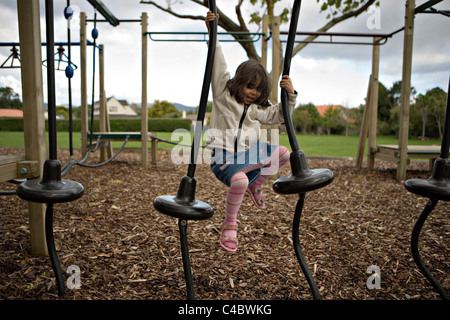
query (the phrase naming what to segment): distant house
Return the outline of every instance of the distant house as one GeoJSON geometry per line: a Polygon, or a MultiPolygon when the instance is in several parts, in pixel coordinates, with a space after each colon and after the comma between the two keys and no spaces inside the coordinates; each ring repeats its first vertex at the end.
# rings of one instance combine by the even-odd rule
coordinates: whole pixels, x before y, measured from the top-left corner
{"type": "MultiPolygon", "coordinates": [[[[186,113],[184,110],[182,113],[182,118],[189,119],[191,120],[191,127],[193,128],[195,125],[197,121],[197,114],[192,114],[186,115],[186,113]]],[[[205,115],[203,122],[203,126],[205,126],[209,124],[210,116],[211,116],[211,112],[206,112],[205,115]]]]}
{"type": "Polygon", "coordinates": [[[316,106],[317,111],[319,112],[320,116],[324,116],[325,112],[330,108],[332,108],[332,110],[339,108],[341,106],[335,105],[319,105],[321,106],[316,106]]]}
{"type": "Polygon", "coordinates": [[[8,109],[0,108],[0,118],[7,118],[23,118],[23,111],[18,109],[8,109]]]}
{"type": "MultiPolygon", "coordinates": [[[[114,97],[108,97],[106,103],[106,105],[108,112],[110,118],[136,118],[141,116],[133,109],[133,106],[128,104],[127,100],[119,100],[114,97]]],[[[100,104],[98,100],[94,105],[94,117],[99,117],[99,108],[100,104]]]]}

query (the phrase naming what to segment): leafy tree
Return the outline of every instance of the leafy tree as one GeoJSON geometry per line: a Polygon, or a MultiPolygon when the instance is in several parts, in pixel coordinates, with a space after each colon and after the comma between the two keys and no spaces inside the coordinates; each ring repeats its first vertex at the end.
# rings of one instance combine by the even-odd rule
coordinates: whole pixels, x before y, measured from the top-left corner
{"type": "Polygon", "coordinates": [[[149,118],[178,117],[182,116],[181,115],[181,114],[176,108],[174,105],[166,101],[163,101],[155,100],[151,108],[148,109],[148,114],[149,118]]]}
{"type": "Polygon", "coordinates": [[[0,108],[15,109],[22,109],[23,107],[22,103],[19,98],[19,94],[15,93],[13,89],[9,87],[1,87],[0,90],[0,108]]]}
{"type": "Polygon", "coordinates": [[[336,128],[334,129],[340,129],[341,126],[344,130],[345,136],[348,136],[351,129],[353,129],[352,130],[357,128],[356,124],[360,121],[360,114],[359,109],[355,108],[353,108],[341,107],[339,111],[340,115],[339,116],[338,122],[335,126],[336,128]]]}
{"type": "Polygon", "coordinates": [[[379,84],[378,103],[378,119],[382,121],[388,121],[389,119],[390,114],[390,110],[394,105],[390,95],[390,91],[380,82],[379,84]]]}
{"type": "Polygon", "coordinates": [[[333,106],[329,106],[326,110],[322,118],[321,119],[321,123],[322,125],[325,129],[328,135],[330,135],[332,129],[339,130],[343,129],[343,121],[341,113],[340,107],[333,108],[333,106]]]}
{"type": "Polygon", "coordinates": [[[435,120],[438,128],[439,136],[442,140],[443,121],[444,122],[447,94],[440,88],[437,87],[427,91],[425,95],[429,103],[429,110],[430,114],[435,120]]]}
{"type": "Polygon", "coordinates": [[[394,106],[390,111],[390,122],[389,120],[390,133],[388,134],[395,134],[397,137],[399,132],[400,110],[400,106],[394,106]]]}
{"type": "Polygon", "coordinates": [[[304,105],[300,105],[296,108],[294,110],[292,114],[292,120],[296,130],[300,131],[304,134],[311,132],[317,129],[317,126],[320,120],[320,115],[313,103],[309,103],[304,105]]]}
{"type": "Polygon", "coordinates": [[[428,118],[428,114],[430,110],[430,98],[425,95],[421,94],[419,94],[414,105],[411,109],[417,110],[420,113],[422,125],[421,140],[425,140],[426,130],[426,125],[428,118]]]}
{"type": "Polygon", "coordinates": [[[293,111],[292,116],[293,123],[295,127],[296,130],[301,130],[301,134],[305,134],[309,132],[312,126],[312,118],[310,114],[307,110],[299,108],[298,108],[293,111]]]}
{"type": "Polygon", "coordinates": [[[409,132],[410,136],[420,136],[423,141],[427,137],[431,137],[435,138],[442,137],[442,131],[443,121],[445,113],[446,94],[441,88],[434,88],[430,90],[427,90],[425,94],[419,94],[415,99],[415,103],[411,105],[409,121],[409,132]]]}
{"type": "Polygon", "coordinates": [[[364,106],[363,105],[357,108],[352,108],[348,109],[348,116],[350,120],[352,123],[352,129],[358,129],[362,121],[363,113],[363,108],[364,106]]]}
{"type": "MultiPolygon", "coordinates": [[[[270,22],[275,15],[275,7],[281,0],[236,0],[237,3],[235,9],[236,16],[235,20],[225,14],[217,5],[217,11],[220,16],[219,22],[219,26],[228,32],[249,32],[247,24],[256,24],[261,28],[262,15],[267,14],[269,18],[269,28],[271,28],[270,22]],[[249,15],[249,19],[244,17],[243,13],[249,10],[241,10],[243,3],[250,3],[254,11],[249,15]]],[[[317,0],[317,3],[320,8],[320,12],[328,12],[327,16],[328,22],[316,31],[324,32],[341,22],[350,18],[355,17],[367,10],[373,4],[379,5],[379,0],[317,0]]],[[[184,3],[179,0],[165,0],[149,1],[141,0],[140,3],[151,5],[178,18],[185,19],[204,20],[205,16],[179,14],[175,9],[175,5],[184,3]],[[160,3],[166,2],[165,6],[160,3]]],[[[256,50],[255,43],[251,41],[251,36],[247,35],[232,35],[237,41],[242,40],[239,43],[246,52],[249,59],[260,61],[261,59],[256,50]]],[[[288,22],[290,8],[283,8],[279,16],[282,23],[288,22]]],[[[185,0],[185,2],[191,2],[199,5],[208,8],[208,0],[185,0]]],[[[308,43],[300,43],[293,48],[293,56],[305,47],[308,43]]],[[[279,70],[282,71],[283,59],[282,47],[280,44],[280,66],[279,70]]],[[[316,35],[306,37],[305,42],[312,41],[319,36],[316,35]]]]}
{"type": "Polygon", "coordinates": [[[64,119],[68,119],[69,117],[69,110],[66,108],[62,106],[58,106],[57,108],[56,106],[56,115],[59,116],[63,117],[64,119]]]}
{"type": "MultiPolygon", "coordinates": [[[[379,83],[378,108],[378,119],[382,121],[386,121],[389,119],[390,111],[393,107],[400,106],[401,92],[402,81],[400,80],[393,83],[392,87],[388,89],[381,83],[379,83]]],[[[415,87],[411,87],[411,102],[416,92],[415,87]]]]}
{"type": "MultiPolygon", "coordinates": [[[[392,108],[396,106],[400,106],[401,92],[402,81],[400,80],[395,82],[394,82],[391,88],[389,89],[388,93],[388,97],[392,108]]],[[[413,90],[413,88],[410,89],[413,90]]]]}
{"type": "MultiPolygon", "coordinates": [[[[401,80],[393,83],[392,87],[388,89],[381,82],[379,83],[378,106],[378,112],[377,116],[378,122],[377,126],[379,134],[385,134],[389,135],[398,133],[395,128],[398,128],[398,123],[395,123],[396,120],[391,116],[397,112],[392,110],[396,108],[400,108],[401,88],[402,84],[401,80]]],[[[416,91],[414,87],[411,87],[411,93],[410,98],[411,102],[413,102],[416,91]]]]}

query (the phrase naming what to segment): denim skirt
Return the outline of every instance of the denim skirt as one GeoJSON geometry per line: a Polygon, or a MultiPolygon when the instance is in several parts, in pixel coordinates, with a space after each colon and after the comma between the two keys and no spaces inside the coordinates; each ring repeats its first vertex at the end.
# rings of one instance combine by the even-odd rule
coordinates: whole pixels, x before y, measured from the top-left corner
{"type": "MultiPolygon", "coordinates": [[[[211,168],[217,179],[224,183],[225,185],[230,186],[230,182],[233,175],[239,171],[259,163],[269,158],[278,147],[278,145],[271,145],[266,142],[258,142],[248,149],[248,150],[235,153],[230,153],[225,150],[217,148],[213,150],[211,157],[211,168]]],[[[249,181],[249,186],[257,180],[261,174],[261,168],[259,168],[246,173],[249,181]]]]}

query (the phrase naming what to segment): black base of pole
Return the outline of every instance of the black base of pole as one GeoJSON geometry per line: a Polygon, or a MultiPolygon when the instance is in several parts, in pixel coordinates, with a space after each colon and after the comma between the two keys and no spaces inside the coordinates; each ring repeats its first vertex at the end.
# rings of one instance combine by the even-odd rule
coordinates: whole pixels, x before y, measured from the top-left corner
{"type": "Polygon", "coordinates": [[[56,280],[57,287],[58,293],[61,296],[65,294],[65,289],[63,277],[59,262],[58,257],[55,246],[53,232],[53,203],[48,203],[47,206],[45,218],[45,232],[46,236],[47,248],[56,280]]]}
{"type": "Polygon", "coordinates": [[[314,300],[322,300],[316,283],[308,267],[305,259],[300,245],[299,230],[299,226],[305,198],[305,193],[299,194],[299,199],[296,207],[294,216],[292,233],[293,237],[293,243],[296,256],[302,270],[304,274],[312,292],[314,300]]]}
{"type": "Polygon", "coordinates": [[[328,169],[316,169],[310,170],[307,161],[306,156],[302,150],[292,151],[290,155],[290,161],[292,174],[278,179],[273,183],[273,190],[280,194],[297,194],[312,191],[324,187],[332,182],[334,178],[333,172],[328,169]]]}
{"type": "Polygon", "coordinates": [[[181,180],[179,188],[176,196],[172,195],[165,195],[156,197],[153,202],[155,209],[164,214],[183,220],[203,220],[211,218],[215,210],[210,205],[202,201],[195,199],[195,193],[196,181],[194,177],[184,176],[181,180]]]}
{"type": "Polygon", "coordinates": [[[80,183],[70,180],[61,180],[61,164],[59,160],[55,159],[49,159],[44,162],[43,169],[43,175],[42,179],[33,179],[27,180],[18,186],[17,191],[17,195],[21,198],[27,201],[42,203],[59,203],[72,201],[81,197],[84,193],[84,188],[80,183]]]}
{"type": "Polygon", "coordinates": [[[195,300],[195,296],[194,292],[192,274],[189,253],[187,238],[187,226],[188,222],[187,220],[179,219],[178,223],[180,232],[180,237],[181,247],[183,266],[185,277],[187,292],[187,300],[195,300]]]}
{"type": "Polygon", "coordinates": [[[435,160],[433,167],[432,173],[429,179],[410,179],[406,180],[404,185],[407,190],[412,193],[431,199],[435,199],[445,201],[450,201],[450,158],[439,158],[435,160]]]}
{"type": "Polygon", "coordinates": [[[431,273],[425,265],[420,256],[418,249],[418,244],[420,232],[422,227],[428,216],[437,204],[438,200],[430,199],[424,208],[415,224],[412,232],[411,241],[411,249],[414,260],[416,264],[421,272],[440,295],[444,300],[449,300],[449,296],[443,287],[431,273]]]}
{"type": "Polygon", "coordinates": [[[187,230],[188,220],[204,220],[212,217],[214,210],[209,204],[195,199],[195,191],[196,181],[194,177],[184,176],[181,180],[179,188],[176,196],[170,195],[165,195],[156,197],[153,202],[155,209],[164,214],[178,218],[178,224],[179,228],[182,257],[184,271],[187,291],[187,299],[191,301],[195,299],[189,253],[187,237],[187,230]]]}

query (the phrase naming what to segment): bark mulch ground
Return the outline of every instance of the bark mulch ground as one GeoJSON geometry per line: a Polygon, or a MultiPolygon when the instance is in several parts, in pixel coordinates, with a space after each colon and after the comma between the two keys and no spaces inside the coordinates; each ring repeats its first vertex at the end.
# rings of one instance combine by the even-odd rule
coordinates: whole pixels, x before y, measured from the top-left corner
{"type": "MultiPolygon", "coordinates": [[[[66,296],[58,297],[49,257],[31,255],[27,203],[16,196],[0,196],[0,300],[32,299],[47,300],[89,300],[93,299],[162,300],[185,299],[186,290],[181,259],[177,220],[157,212],[153,206],[153,199],[159,195],[175,194],[182,176],[186,174],[187,165],[174,165],[169,152],[159,151],[157,165],[151,165],[147,171],[140,167],[140,153],[123,152],[110,164],[95,169],[74,166],[64,178],[80,182],[85,188],[84,196],[76,201],[54,205],[54,235],[63,272],[71,265],[79,266],[81,273],[81,289],[67,290],[66,296]]],[[[376,162],[376,170],[356,169],[352,159],[309,159],[310,168],[329,168],[336,174],[333,184],[307,194],[300,229],[301,243],[305,257],[325,300],[440,300],[439,296],[418,270],[410,253],[410,237],[413,226],[427,200],[406,191],[402,183],[395,179],[395,165],[387,162],[376,162]],[[371,266],[377,266],[381,273],[380,288],[369,289],[367,285],[371,266]]],[[[214,176],[206,164],[199,164],[194,175],[197,179],[196,198],[212,205],[216,211],[210,220],[189,222],[188,237],[196,295],[198,299],[283,300],[310,300],[312,296],[293,251],[291,229],[294,210],[298,197],[294,195],[279,195],[272,191],[271,182],[263,186],[268,207],[264,210],[257,209],[246,194],[239,215],[239,247],[237,253],[226,253],[218,244],[220,226],[224,216],[226,189],[214,176]]],[[[423,227],[419,244],[422,257],[435,276],[448,291],[450,287],[449,236],[450,224],[448,203],[439,202],[423,227]]],[[[408,177],[429,178],[428,162],[413,162],[408,168],[408,177]]],[[[64,165],[68,160],[68,150],[60,150],[58,157],[64,165]]],[[[1,148],[1,154],[22,153],[21,149],[1,148]]],[[[0,183],[0,190],[13,190],[17,186],[10,183],[0,183]]],[[[288,165],[281,169],[280,175],[290,174],[288,165]]],[[[95,154],[91,162],[99,162],[95,154]]],[[[74,158],[82,159],[77,151],[74,158]]]]}

